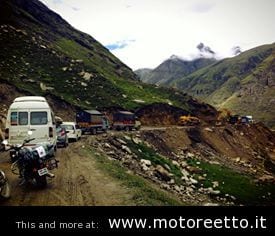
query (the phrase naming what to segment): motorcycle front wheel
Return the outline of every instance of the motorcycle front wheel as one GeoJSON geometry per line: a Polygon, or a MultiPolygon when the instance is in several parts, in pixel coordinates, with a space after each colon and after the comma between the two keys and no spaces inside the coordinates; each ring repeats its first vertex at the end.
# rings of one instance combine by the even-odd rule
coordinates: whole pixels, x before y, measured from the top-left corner
{"type": "Polygon", "coordinates": [[[47,182],[46,175],[40,176],[39,175],[35,177],[36,185],[38,188],[45,188],[47,186],[47,182]]]}

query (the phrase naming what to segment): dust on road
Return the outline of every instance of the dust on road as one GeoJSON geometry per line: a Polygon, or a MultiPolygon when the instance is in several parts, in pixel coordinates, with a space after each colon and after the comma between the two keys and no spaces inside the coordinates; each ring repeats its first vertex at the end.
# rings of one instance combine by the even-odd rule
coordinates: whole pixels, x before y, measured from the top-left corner
{"type": "Polygon", "coordinates": [[[131,200],[132,196],[129,189],[121,185],[121,183],[109,176],[104,172],[97,168],[96,162],[92,157],[92,155],[87,155],[82,151],[81,151],[83,143],[81,142],[71,143],[67,149],[62,148],[58,149],[57,158],[60,161],[59,168],[52,171],[55,175],[55,179],[48,179],[48,186],[44,189],[38,189],[32,186],[19,186],[20,179],[10,171],[10,167],[11,165],[8,152],[0,153],[0,167],[7,175],[11,187],[12,195],[10,199],[0,203],[0,205],[17,206],[50,206],[102,206],[125,205],[131,205],[131,200]]]}

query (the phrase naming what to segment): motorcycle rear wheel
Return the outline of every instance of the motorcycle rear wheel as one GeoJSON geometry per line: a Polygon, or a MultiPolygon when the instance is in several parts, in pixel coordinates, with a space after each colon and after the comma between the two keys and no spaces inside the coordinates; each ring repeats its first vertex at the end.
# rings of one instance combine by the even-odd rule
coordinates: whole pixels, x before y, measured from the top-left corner
{"type": "Polygon", "coordinates": [[[10,198],[11,195],[10,186],[8,182],[6,182],[4,186],[1,188],[0,197],[4,199],[6,199],[10,198]]]}

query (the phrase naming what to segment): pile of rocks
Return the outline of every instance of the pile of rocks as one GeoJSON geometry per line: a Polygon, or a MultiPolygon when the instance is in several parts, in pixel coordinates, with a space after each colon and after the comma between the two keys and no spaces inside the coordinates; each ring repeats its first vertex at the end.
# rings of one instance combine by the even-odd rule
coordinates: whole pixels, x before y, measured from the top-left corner
{"type": "MultiPolygon", "coordinates": [[[[118,161],[128,168],[134,173],[150,180],[158,184],[161,188],[166,190],[175,194],[184,201],[193,204],[201,205],[206,202],[215,202],[218,200],[219,204],[228,205],[234,204],[232,201],[233,197],[223,198],[220,197],[220,191],[216,189],[219,187],[219,183],[215,180],[212,187],[204,187],[201,182],[207,178],[207,175],[202,173],[202,171],[199,167],[200,163],[198,160],[197,166],[192,166],[187,163],[188,159],[196,157],[195,153],[187,152],[182,152],[177,155],[175,154],[171,163],[181,171],[181,178],[175,177],[171,170],[170,166],[166,164],[157,164],[146,158],[145,154],[143,159],[133,150],[131,150],[129,143],[135,144],[137,145],[142,143],[146,145],[142,140],[138,131],[130,136],[121,133],[121,136],[111,132],[107,134],[93,137],[90,141],[90,143],[95,149],[103,154],[107,155],[109,159],[118,161]]],[[[142,154],[142,149],[137,150],[142,154]]]]}

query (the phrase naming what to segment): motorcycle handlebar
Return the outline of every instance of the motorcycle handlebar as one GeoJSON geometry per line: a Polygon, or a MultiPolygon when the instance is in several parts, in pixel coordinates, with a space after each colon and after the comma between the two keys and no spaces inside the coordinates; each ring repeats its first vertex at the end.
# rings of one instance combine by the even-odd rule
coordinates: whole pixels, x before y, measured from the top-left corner
{"type": "Polygon", "coordinates": [[[18,150],[24,146],[25,144],[30,142],[34,140],[35,140],[35,138],[31,138],[31,139],[24,140],[22,144],[18,146],[19,145],[15,145],[11,144],[12,145],[8,144],[7,146],[11,147],[6,151],[8,151],[14,149],[14,150],[18,150]]]}
{"type": "Polygon", "coordinates": [[[26,140],[25,139],[24,143],[28,143],[36,139],[34,138],[26,140]]]}

